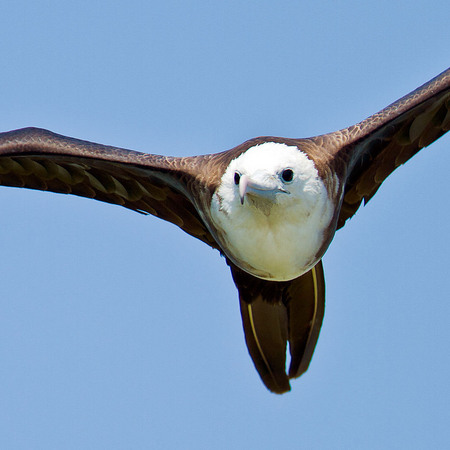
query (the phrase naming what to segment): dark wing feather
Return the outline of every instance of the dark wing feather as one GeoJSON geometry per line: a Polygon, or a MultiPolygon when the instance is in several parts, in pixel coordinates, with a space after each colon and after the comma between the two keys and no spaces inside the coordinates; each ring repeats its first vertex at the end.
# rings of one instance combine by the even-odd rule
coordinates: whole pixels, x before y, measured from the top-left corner
{"type": "Polygon", "coordinates": [[[322,265],[320,261],[312,270],[298,278],[288,282],[272,282],[259,279],[248,274],[230,264],[234,281],[239,291],[242,320],[247,347],[256,368],[266,387],[273,392],[280,394],[290,390],[289,378],[298,377],[306,371],[310,363],[319,334],[324,314],[325,298],[325,285],[322,265]],[[286,371],[286,346],[289,341],[291,359],[288,375],[286,371]]]}
{"type": "Polygon", "coordinates": [[[436,140],[450,129],[450,68],[445,72],[389,106],[360,123],[346,129],[317,138],[336,150],[334,154],[334,162],[338,171],[340,167],[348,168],[348,172],[341,174],[346,181],[342,207],[338,221],[338,228],[343,226],[346,220],[354,214],[363,200],[367,203],[390,173],[413,156],[421,149],[436,140]]]}
{"type": "Polygon", "coordinates": [[[296,378],[300,376],[308,369],[319,335],[324,315],[325,305],[325,285],[322,261],[319,261],[314,268],[304,275],[291,282],[287,290],[287,306],[289,322],[289,345],[291,358],[289,370],[289,378],[296,378]]]}
{"type": "Polygon", "coordinates": [[[281,303],[270,303],[258,297],[251,303],[247,303],[240,295],[240,304],[241,314],[247,348],[257,370],[263,382],[270,391],[280,394],[290,390],[289,380],[286,374],[286,351],[288,320],[286,307],[281,303]]]}
{"type": "Polygon", "coordinates": [[[21,187],[81,196],[119,205],[143,213],[148,213],[173,223],[188,233],[217,249],[217,245],[202,221],[194,205],[191,193],[196,178],[187,170],[194,162],[194,158],[175,158],[146,154],[83,141],[63,136],[44,130],[32,128],[0,133],[0,185],[21,187]]]}

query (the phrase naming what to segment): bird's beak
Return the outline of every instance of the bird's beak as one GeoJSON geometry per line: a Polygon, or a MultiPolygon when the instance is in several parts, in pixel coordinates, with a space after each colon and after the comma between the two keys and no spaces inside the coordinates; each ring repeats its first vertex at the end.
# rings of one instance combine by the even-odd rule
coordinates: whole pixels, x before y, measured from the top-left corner
{"type": "Polygon", "coordinates": [[[244,204],[245,194],[251,194],[256,195],[262,197],[270,198],[274,199],[274,195],[281,192],[283,193],[290,194],[284,187],[279,185],[279,184],[272,186],[266,184],[260,183],[250,179],[247,175],[241,175],[239,182],[239,191],[240,201],[242,205],[244,204]]]}
{"type": "Polygon", "coordinates": [[[243,175],[240,177],[239,184],[239,192],[241,204],[242,205],[244,204],[244,200],[247,190],[249,182],[249,178],[247,175],[243,175]]]}

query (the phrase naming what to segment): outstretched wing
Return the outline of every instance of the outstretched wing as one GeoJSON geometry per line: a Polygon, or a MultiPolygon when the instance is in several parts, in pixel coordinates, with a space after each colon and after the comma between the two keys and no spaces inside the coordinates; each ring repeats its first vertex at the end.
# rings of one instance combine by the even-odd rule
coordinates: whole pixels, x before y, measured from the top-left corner
{"type": "Polygon", "coordinates": [[[450,68],[443,73],[384,109],[361,122],[346,129],[317,138],[321,144],[334,148],[334,162],[338,171],[340,167],[348,167],[348,173],[343,175],[346,182],[342,207],[338,222],[338,228],[343,226],[346,220],[356,212],[363,200],[367,203],[390,173],[413,156],[421,149],[430,144],[449,130],[450,126],[450,68]]]}
{"type": "Polygon", "coordinates": [[[230,264],[234,281],[239,291],[241,314],[247,347],[256,368],[263,382],[270,391],[281,394],[290,390],[289,378],[296,378],[303,374],[307,369],[311,360],[318,338],[324,314],[325,300],[325,285],[322,264],[320,260],[315,267],[300,277],[288,282],[275,282],[262,280],[252,276],[230,264]],[[288,374],[286,372],[286,348],[288,342],[291,358],[288,374]]]}
{"type": "Polygon", "coordinates": [[[88,142],[59,135],[45,130],[34,128],[27,128],[0,134],[0,184],[6,186],[21,187],[81,196],[119,205],[146,214],[151,214],[179,226],[186,232],[212,246],[217,248],[217,245],[202,221],[193,203],[190,188],[195,181],[186,167],[193,164],[195,158],[175,158],[146,154],[88,142]]]}

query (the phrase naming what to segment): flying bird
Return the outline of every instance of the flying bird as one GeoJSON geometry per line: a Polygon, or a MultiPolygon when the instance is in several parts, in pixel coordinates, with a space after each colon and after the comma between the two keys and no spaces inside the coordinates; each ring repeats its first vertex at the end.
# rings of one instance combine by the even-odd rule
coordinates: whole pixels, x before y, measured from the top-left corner
{"type": "Polygon", "coordinates": [[[440,75],[384,109],[355,125],[332,133],[309,138],[257,137],[225,152],[191,157],[172,157],[149,154],[83,141],[36,128],[27,128],[0,133],[0,184],[81,196],[119,205],[144,214],[151,214],[174,224],[218,251],[225,257],[238,291],[246,345],[261,379],[270,391],[280,394],[290,390],[290,379],[298,377],[307,370],[318,338],[324,314],[325,284],[321,260],[336,232],[357,210],[362,202],[367,203],[389,174],[423,148],[442,136],[450,127],[450,68],[440,75]],[[289,369],[285,370],[288,343],[290,355],[289,369]]]}

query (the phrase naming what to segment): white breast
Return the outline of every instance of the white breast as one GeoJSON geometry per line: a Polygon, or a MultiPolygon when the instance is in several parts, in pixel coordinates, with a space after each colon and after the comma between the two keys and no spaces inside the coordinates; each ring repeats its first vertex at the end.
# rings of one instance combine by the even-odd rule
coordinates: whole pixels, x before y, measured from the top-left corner
{"type": "Polygon", "coordinates": [[[333,206],[328,196],[326,188],[319,176],[313,162],[296,147],[277,143],[269,142],[251,148],[230,163],[212,200],[211,211],[213,222],[219,231],[217,236],[224,251],[230,260],[244,270],[258,277],[271,280],[284,281],[298,277],[312,268],[320,258],[318,254],[324,240],[324,232],[330,223],[333,213],[333,206]],[[235,173],[245,174],[250,177],[261,176],[262,171],[267,178],[276,177],[286,168],[294,170],[294,180],[285,186],[289,193],[279,193],[271,199],[248,195],[242,205],[239,196],[239,190],[234,181],[235,173]]]}

